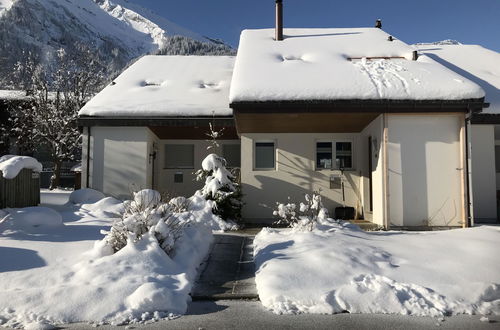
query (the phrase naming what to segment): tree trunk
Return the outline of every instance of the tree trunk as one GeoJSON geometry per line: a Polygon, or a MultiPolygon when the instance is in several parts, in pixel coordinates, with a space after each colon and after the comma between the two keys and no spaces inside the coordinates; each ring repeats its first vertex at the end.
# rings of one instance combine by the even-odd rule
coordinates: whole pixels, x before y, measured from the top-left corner
{"type": "Polygon", "coordinates": [[[49,190],[52,190],[60,186],[60,175],[62,162],[58,160],[54,162],[54,170],[52,175],[50,179],[50,185],[49,190]]]}

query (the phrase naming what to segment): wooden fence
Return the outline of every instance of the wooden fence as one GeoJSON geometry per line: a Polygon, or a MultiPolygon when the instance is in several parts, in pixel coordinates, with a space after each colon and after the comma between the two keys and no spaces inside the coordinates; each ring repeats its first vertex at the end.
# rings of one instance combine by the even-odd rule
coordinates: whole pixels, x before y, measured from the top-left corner
{"type": "Polygon", "coordinates": [[[40,174],[28,169],[24,169],[13,179],[6,179],[0,174],[0,209],[9,207],[12,208],[17,208],[31,206],[37,206],[40,202],[40,174]]]}

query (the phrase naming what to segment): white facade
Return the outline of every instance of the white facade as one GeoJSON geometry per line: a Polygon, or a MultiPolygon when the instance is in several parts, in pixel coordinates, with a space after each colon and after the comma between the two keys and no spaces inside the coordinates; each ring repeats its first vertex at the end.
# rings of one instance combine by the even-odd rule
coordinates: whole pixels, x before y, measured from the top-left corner
{"type": "Polygon", "coordinates": [[[472,125],[470,135],[472,148],[471,148],[473,199],[475,222],[496,222],[497,216],[497,208],[496,191],[500,188],[497,182],[495,164],[495,130],[494,125],[472,125]]]}

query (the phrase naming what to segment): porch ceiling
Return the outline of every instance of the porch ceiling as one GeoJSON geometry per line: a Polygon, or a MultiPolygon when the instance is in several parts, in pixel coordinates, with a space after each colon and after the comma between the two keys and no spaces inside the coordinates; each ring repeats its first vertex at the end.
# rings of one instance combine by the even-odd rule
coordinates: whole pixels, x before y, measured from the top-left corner
{"type": "Polygon", "coordinates": [[[378,113],[266,113],[236,113],[235,116],[237,130],[239,134],[244,133],[349,133],[360,132],[380,114],[378,113]]]}
{"type": "MultiPolygon", "coordinates": [[[[203,126],[178,127],[174,126],[149,126],[148,128],[160,139],[171,139],[194,140],[204,140],[208,139],[209,128],[208,124],[203,126]]],[[[219,130],[223,129],[221,139],[224,140],[228,140],[239,139],[235,127],[228,127],[214,126],[215,130],[219,130]]]]}

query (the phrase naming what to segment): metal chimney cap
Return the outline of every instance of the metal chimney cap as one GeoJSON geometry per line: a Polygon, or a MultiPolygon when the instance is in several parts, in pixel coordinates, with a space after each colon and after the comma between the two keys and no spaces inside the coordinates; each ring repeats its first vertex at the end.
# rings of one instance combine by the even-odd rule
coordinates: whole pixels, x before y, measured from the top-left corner
{"type": "Polygon", "coordinates": [[[282,3],[282,0],[275,0],[276,3],[282,3]]]}

